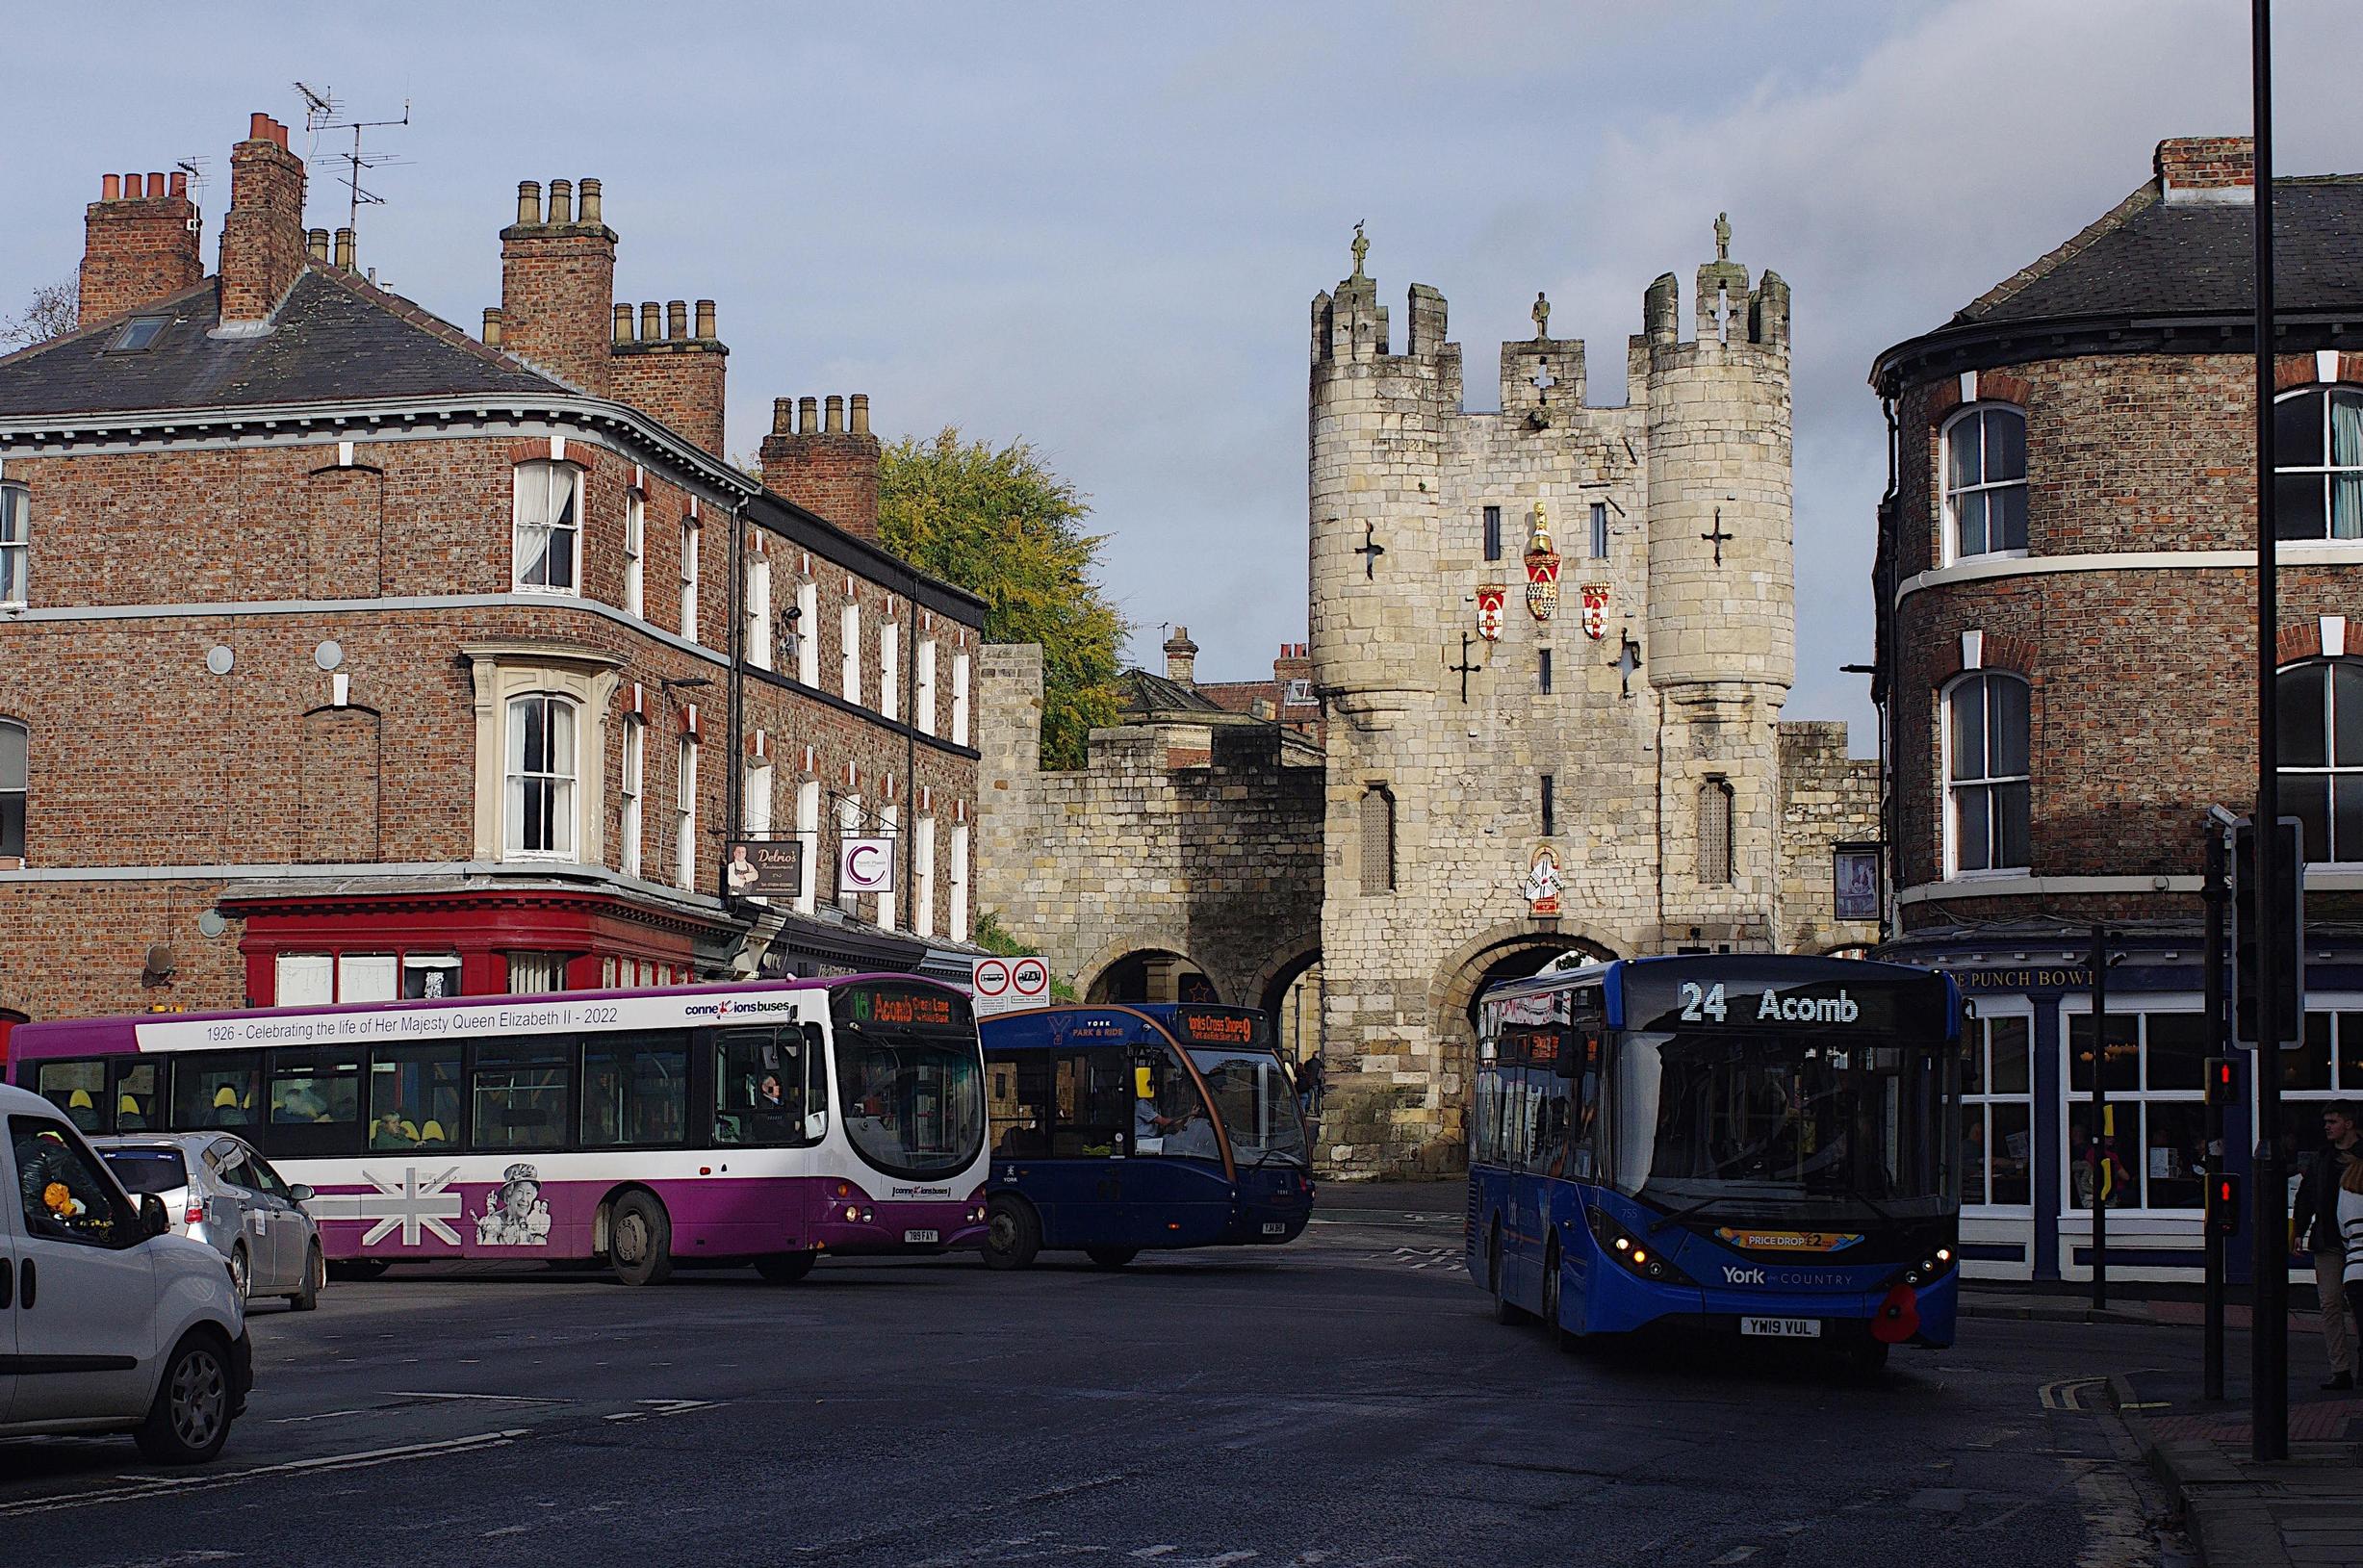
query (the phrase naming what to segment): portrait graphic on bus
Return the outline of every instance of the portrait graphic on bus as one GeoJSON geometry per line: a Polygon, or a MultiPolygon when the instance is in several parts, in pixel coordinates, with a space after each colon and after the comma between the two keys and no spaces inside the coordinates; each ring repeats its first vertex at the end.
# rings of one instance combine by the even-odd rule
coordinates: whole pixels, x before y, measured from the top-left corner
{"type": "Polygon", "coordinates": [[[534,1165],[519,1162],[506,1167],[501,1184],[487,1195],[485,1211],[476,1220],[475,1238],[478,1245],[507,1247],[547,1246],[552,1220],[548,1202],[541,1195],[541,1185],[534,1165]]]}

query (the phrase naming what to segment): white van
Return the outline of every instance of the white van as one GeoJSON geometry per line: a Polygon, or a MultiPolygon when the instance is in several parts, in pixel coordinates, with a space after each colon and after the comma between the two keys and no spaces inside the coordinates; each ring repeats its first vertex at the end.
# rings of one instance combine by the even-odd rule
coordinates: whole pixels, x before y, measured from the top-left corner
{"type": "Polygon", "coordinates": [[[166,1463],[199,1463],[218,1453],[251,1386],[251,1358],[241,1301],[219,1252],[170,1232],[170,1216],[151,1194],[135,1204],[73,1126],[46,1099],[0,1083],[0,1436],[129,1431],[148,1457],[166,1463]]]}

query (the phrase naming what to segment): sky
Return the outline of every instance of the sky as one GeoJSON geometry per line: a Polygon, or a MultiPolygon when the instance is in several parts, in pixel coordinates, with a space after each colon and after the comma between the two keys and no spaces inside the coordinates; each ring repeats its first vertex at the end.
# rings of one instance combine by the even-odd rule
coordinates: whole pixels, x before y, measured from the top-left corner
{"type": "MultiPolygon", "coordinates": [[[[9,232],[0,251],[0,315],[73,270],[100,175],[201,159],[208,268],[227,197],[228,151],[256,109],[289,123],[307,151],[297,80],[330,91],[349,118],[411,120],[366,136],[398,162],[370,173],[359,257],[388,286],[471,330],[499,295],[499,239],[520,179],[600,177],[619,243],[618,298],[718,300],[732,455],[754,451],[775,397],[868,392],[878,431],[1027,441],[1092,499],[1107,586],[1135,629],[1126,655],[1156,669],[1168,625],[1190,627],[1201,680],[1255,679],[1305,627],[1306,305],[1345,274],[1356,219],[1400,336],[1410,283],[1441,289],[1475,384],[1545,290],[1556,336],[1588,338],[1591,401],[1621,398],[1622,345],[1657,272],[1689,278],[1728,210],[1736,260],[1792,285],[1799,648],[1788,717],[1849,719],[1858,756],[1875,744],[1864,682],[1838,670],[1872,654],[1868,575],[1885,454],[1868,365],[2075,232],[2146,180],[2158,139],[2249,129],[2247,6],[2233,0],[1822,0],[1810,4],[1284,4],[435,5],[359,9],[221,4],[194,30],[170,6],[43,7],[12,19],[15,59],[105,62],[105,70],[19,72],[0,101],[9,232]]],[[[2347,0],[2284,0],[2276,9],[2276,152],[2282,173],[2363,171],[2363,118],[2351,97],[2363,8],[2347,0]]],[[[349,147],[348,131],[313,143],[312,225],[346,220],[330,154],[349,147]]]]}

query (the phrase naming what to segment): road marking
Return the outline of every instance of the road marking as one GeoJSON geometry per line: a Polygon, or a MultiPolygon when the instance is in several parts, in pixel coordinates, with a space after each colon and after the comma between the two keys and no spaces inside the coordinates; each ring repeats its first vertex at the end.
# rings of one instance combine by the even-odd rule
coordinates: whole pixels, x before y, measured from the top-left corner
{"type": "Polygon", "coordinates": [[[272,1425],[300,1424],[322,1420],[335,1419],[367,1413],[359,1409],[342,1409],[309,1415],[282,1418],[273,1418],[268,1423],[272,1425]]]}
{"type": "Polygon", "coordinates": [[[571,1403],[571,1400],[541,1397],[509,1396],[477,1393],[418,1391],[388,1391],[387,1398],[443,1401],[467,1401],[553,1405],[571,1403]]]}
{"type": "Polygon", "coordinates": [[[635,1421],[648,1417],[663,1418],[701,1409],[717,1408],[722,1401],[710,1401],[692,1400],[657,1400],[645,1399],[635,1401],[644,1408],[608,1414],[602,1418],[608,1422],[635,1421]]]}
{"type": "Polygon", "coordinates": [[[1711,1568],[1727,1568],[1744,1561],[1759,1553],[1760,1546],[1748,1545],[1735,1548],[1713,1559],[1711,1568]]]}
{"type": "Polygon", "coordinates": [[[438,1441],[325,1456],[233,1471],[166,1478],[147,1478],[137,1484],[34,1498],[0,1505],[0,1518],[67,1510],[108,1503],[141,1501],[223,1487],[253,1479],[363,1469],[407,1460],[468,1452],[504,1446],[530,1435],[527,1429],[506,1429],[438,1441]]]}
{"type": "Polygon", "coordinates": [[[2107,1377],[2083,1377],[2056,1380],[2042,1384],[2039,1389],[2039,1401],[2043,1409],[2087,1413],[2087,1407],[2080,1401],[2087,1391],[2108,1387],[2107,1377]]]}

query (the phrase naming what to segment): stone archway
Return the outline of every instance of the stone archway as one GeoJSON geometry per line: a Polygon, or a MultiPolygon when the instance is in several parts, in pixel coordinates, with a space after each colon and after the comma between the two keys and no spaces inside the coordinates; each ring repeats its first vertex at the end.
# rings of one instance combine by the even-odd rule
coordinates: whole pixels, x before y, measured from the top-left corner
{"type": "Polygon", "coordinates": [[[1492,928],[1461,945],[1439,969],[1429,988],[1429,1026],[1441,1067],[1438,1095],[1447,1139],[1459,1140],[1475,1074],[1475,1005],[1486,987],[1499,980],[1533,973],[1556,956],[1575,952],[1599,961],[1618,956],[1604,933],[1581,923],[1562,920],[1546,925],[1540,922],[1512,922],[1492,928]]]}
{"type": "Polygon", "coordinates": [[[1262,968],[1242,994],[1241,1000],[1263,1011],[1271,1021],[1275,1044],[1291,1067],[1321,1048],[1321,953],[1317,932],[1281,944],[1278,952],[1262,968]]]}
{"type": "Polygon", "coordinates": [[[1116,944],[1116,951],[1105,951],[1076,976],[1075,990],[1085,1002],[1103,1003],[1156,1001],[1219,1002],[1225,1000],[1217,982],[1199,963],[1176,948],[1144,944],[1116,944]]]}

